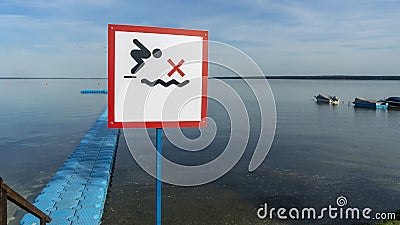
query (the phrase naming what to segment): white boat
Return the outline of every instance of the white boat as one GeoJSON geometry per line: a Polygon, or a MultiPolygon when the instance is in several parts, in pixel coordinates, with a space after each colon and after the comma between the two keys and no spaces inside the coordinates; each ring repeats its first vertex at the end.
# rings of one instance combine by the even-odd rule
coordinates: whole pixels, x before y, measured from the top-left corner
{"type": "Polygon", "coordinates": [[[314,96],[316,99],[317,103],[323,103],[336,105],[339,104],[340,100],[335,96],[333,96],[325,94],[319,94],[318,96],[314,96]]]}
{"type": "Polygon", "coordinates": [[[400,97],[389,97],[384,100],[383,101],[388,104],[388,107],[391,108],[400,108],[400,97]]]}

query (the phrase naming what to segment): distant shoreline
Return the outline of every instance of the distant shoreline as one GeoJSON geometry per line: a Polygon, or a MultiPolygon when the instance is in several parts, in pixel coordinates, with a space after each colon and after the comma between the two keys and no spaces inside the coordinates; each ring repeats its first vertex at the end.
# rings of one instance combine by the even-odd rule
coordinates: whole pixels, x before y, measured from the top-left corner
{"type": "Polygon", "coordinates": [[[271,79],[269,80],[275,79],[306,80],[400,80],[400,76],[377,75],[368,75],[370,76],[362,75],[358,76],[354,75],[300,75],[296,76],[292,75],[285,76],[281,76],[275,75],[277,76],[257,76],[251,77],[247,76],[243,77],[214,77],[212,78],[221,79],[271,79]]]}
{"type": "Polygon", "coordinates": [[[90,78],[92,77],[0,77],[0,80],[15,80],[26,79],[39,80],[54,79],[52,80],[59,79],[69,79],[67,80],[74,79],[107,79],[109,78],[96,77],[90,78]]]}
{"type": "MultiPolygon", "coordinates": [[[[208,77],[211,79],[268,79],[273,80],[277,79],[290,80],[400,80],[400,76],[396,75],[392,76],[388,75],[358,75],[360,76],[354,75],[289,75],[285,76],[281,75],[277,75],[273,76],[255,76],[233,77],[226,76],[212,77],[208,77]]],[[[49,80],[66,79],[70,80],[77,79],[109,79],[102,77],[92,77],[94,78],[88,77],[0,77],[0,80],[18,80],[22,79],[43,80],[49,80]]]]}

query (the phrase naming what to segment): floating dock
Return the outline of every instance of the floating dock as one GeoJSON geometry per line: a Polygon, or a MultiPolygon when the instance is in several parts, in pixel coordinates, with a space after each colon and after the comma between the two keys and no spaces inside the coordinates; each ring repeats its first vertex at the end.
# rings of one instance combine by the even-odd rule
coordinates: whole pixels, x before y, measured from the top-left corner
{"type": "MultiPolygon", "coordinates": [[[[41,192],[34,202],[34,205],[50,216],[52,220],[48,225],[73,225],[77,224],[84,225],[96,225],[101,224],[101,219],[103,211],[117,146],[119,133],[119,129],[109,129],[107,125],[107,109],[106,109],[81,141],[74,151],[51,180],[41,192]]],[[[39,219],[30,214],[26,214],[20,222],[21,225],[40,225],[39,219]]]]}
{"type": "Polygon", "coordinates": [[[91,89],[89,90],[81,90],[81,94],[107,94],[108,92],[109,91],[105,89],[101,90],[95,89],[91,89]]]}

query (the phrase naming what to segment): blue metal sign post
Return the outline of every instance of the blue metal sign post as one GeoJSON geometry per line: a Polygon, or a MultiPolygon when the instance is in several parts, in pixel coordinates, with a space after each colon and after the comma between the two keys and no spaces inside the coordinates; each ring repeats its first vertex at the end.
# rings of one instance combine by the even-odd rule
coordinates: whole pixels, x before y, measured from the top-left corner
{"type": "Polygon", "coordinates": [[[162,188],[161,190],[162,184],[161,178],[162,174],[162,128],[156,128],[156,146],[157,150],[156,167],[156,179],[157,177],[156,186],[156,223],[157,225],[161,225],[161,215],[162,207],[161,203],[162,201],[162,188]]]}
{"type": "Polygon", "coordinates": [[[156,128],[156,147],[157,151],[156,162],[156,225],[161,225],[162,197],[162,127],[174,128],[205,127],[207,114],[208,54],[208,31],[202,30],[194,30],[145,26],[139,26],[116,24],[108,24],[108,128],[156,128]],[[169,85],[174,85],[185,90],[175,89],[177,94],[173,104],[169,104],[159,96],[171,95],[169,85]],[[139,113],[129,113],[133,106],[137,109],[149,109],[153,110],[151,118],[139,113]],[[137,88],[145,93],[157,93],[155,94],[139,96],[129,91],[137,88]],[[170,46],[180,46],[184,43],[196,43],[196,44],[185,45],[184,51],[181,47],[171,50],[170,46]],[[174,114],[177,106],[182,107],[178,115],[174,114]],[[187,105],[186,103],[194,98],[197,103],[187,105]],[[140,82],[130,82],[131,80],[140,78],[140,82]],[[124,99],[117,93],[125,92],[124,99]],[[199,63],[189,65],[190,61],[199,63]],[[162,110],[156,110],[162,105],[162,110]],[[164,49],[170,49],[163,53],[164,49]],[[134,65],[131,60],[136,61],[134,65]],[[179,81],[175,80],[176,76],[179,81]]]}

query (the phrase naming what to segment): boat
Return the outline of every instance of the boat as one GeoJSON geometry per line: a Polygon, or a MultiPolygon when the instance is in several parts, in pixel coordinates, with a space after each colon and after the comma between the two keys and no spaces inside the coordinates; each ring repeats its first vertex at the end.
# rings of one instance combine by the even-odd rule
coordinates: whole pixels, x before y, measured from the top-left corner
{"type": "Polygon", "coordinates": [[[338,98],[335,96],[333,96],[325,94],[319,94],[318,96],[314,96],[316,99],[317,103],[321,103],[332,104],[336,105],[339,104],[339,98],[338,98]]]}
{"type": "Polygon", "coordinates": [[[400,108],[400,97],[389,97],[385,99],[384,102],[387,103],[389,108],[400,108]]]}
{"type": "Polygon", "coordinates": [[[388,107],[388,103],[384,102],[385,101],[380,101],[372,100],[364,98],[355,98],[354,102],[352,103],[356,106],[354,107],[366,108],[383,109],[387,109],[388,107]]]}

